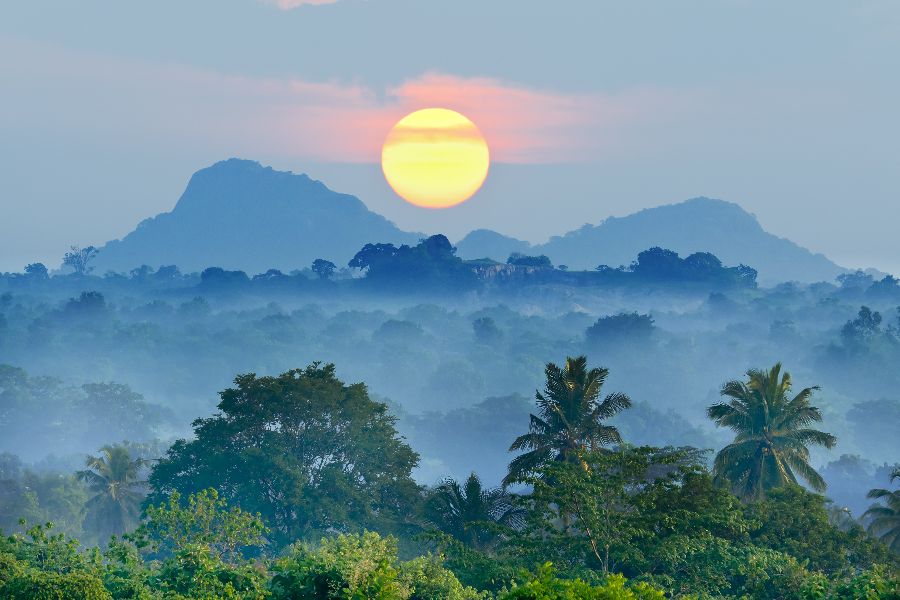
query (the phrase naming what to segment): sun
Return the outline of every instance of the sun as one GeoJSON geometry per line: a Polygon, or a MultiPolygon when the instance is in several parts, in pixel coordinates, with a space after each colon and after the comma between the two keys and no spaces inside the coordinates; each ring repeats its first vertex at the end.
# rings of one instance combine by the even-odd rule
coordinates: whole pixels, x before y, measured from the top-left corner
{"type": "Polygon", "coordinates": [[[382,168],[386,179],[395,192],[409,203],[425,208],[447,208],[464,202],[478,191],[488,174],[490,159],[487,142],[475,124],[460,113],[445,108],[427,108],[410,113],[394,125],[384,143],[382,151],[382,168]]]}

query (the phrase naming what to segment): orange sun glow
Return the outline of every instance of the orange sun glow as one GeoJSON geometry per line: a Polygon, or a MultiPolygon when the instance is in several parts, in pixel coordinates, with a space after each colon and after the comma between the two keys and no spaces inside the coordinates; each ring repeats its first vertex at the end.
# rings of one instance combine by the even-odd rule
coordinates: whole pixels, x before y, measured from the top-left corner
{"type": "Polygon", "coordinates": [[[441,108],[429,108],[416,111],[401,119],[392,129],[385,140],[382,151],[382,168],[386,179],[395,192],[409,203],[425,208],[447,208],[464,202],[477,192],[486,178],[490,163],[489,150],[485,139],[474,123],[458,112],[441,108]]]}

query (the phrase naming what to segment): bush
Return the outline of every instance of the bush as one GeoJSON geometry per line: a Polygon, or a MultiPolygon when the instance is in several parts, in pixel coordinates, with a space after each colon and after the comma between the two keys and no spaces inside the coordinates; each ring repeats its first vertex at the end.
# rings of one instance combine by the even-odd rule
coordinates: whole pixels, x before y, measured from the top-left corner
{"type": "Polygon", "coordinates": [[[266,573],[248,564],[233,566],[225,563],[206,546],[197,544],[185,547],[174,556],[164,562],[155,582],[166,598],[190,600],[263,600],[269,596],[266,573]]]}
{"type": "Polygon", "coordinates": [[[510,589],[501,593],[496,600],[661,600],[665,598],[663,592],[645,583],[638,583],[634,585],[627,585],[625,578],[620,575],[610,575],[602,585],[595,586],[578,579],[561,579],[557,577],[551,563],[547,563],[540,568],[531,580],[521,585],[515,585],[510,589]]]}
{"type": "Polygon", "coordinates": [[[433,556],[425,556],[403,563],[398,562],[396,540],[391,537],[383,538],[376,533],[369,532],[359,535],[345,535],[323,540],[319,548],[313,549],[306,546],[296,546],[292,554],[275,562],[271,587],[273,600],[293,600],[303,598],[326,600],[476,600],[487,596],[461,584],[454,574],[443,566],[441,559],[433,556]]]}
{"type": "Polygon", "coordinates": [[[275,563],[272,583],[273,599],[291,600],[298,598],[334,599],[407,600],[411,594],[398,578],[400,573],[396,567],[397,547],[394,538],[383,538],[374,532],[360,535],[343,535],[322,541],[320,548],[313,550],[305,546],[297,546],[291,555],[275,563]]]}
{"type": "Polygon", "coordinates": [[[64,574],[38,571],[30,569],[11,578],[0,590],[5,598],[14,598],[18,600],[112,600],[112,595],[105,589],[101,580],[92,574],[81,572],[73,572],[64,574]]]}
{"type": "Polygon", "coordinates": [[[423,556],[400,564],[400,580],[411,593],[410,600],[476,600],[487,597],[485,593],[480,593],[473,588],[464,586],[457,578],[454,573],[444,567],[441,558],[433,556],[423,556]]]}

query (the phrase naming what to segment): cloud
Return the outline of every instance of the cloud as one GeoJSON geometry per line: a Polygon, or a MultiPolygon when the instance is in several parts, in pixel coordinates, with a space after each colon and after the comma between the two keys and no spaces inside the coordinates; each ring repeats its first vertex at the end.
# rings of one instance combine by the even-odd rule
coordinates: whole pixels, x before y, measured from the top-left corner
{"type": "Polygon", "coordinates": [[[0,74],[6,82],[8,109],[0,113],[0,126],[94,140],[123,138],[181,148],[198,148],[227,155],[278,157],[325,162],[378,162],[382,143],[393,124],[409,112],[429,106],[455,109],[473,120],[487,138],[494,161],[516,163],[588,162],[639,148],[629,142],[629,131],[670,117],[685,106],[685,97],[661,90],[639,89],[613,94],[575,94],[536,89],[487,77],[468,78],[429,72],[384,89],[374,89],[358,83],[236,76],[190,67],[141,62],[0,37],[0,53],[28,58],[21,61],[7,61],[0,66],[0,74]],[[35,90],[43,90],[36,101],[35,90]]]}

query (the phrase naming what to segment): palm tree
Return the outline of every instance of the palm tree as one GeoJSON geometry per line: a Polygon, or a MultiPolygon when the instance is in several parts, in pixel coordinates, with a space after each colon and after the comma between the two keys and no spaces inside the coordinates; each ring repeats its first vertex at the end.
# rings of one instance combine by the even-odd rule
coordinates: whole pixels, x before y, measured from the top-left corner
{"type": "MultiPolygon", "coordinates": [[[[872,489],[868,494],[869,498],[886,500],[884,504],[875,504],[863,514],[863,518],[871,519],[868,526],[869,532],[882,540],[892,552],[900,553],[900,490],[891,491],[884,489],[872,489]]],[[[892,471],[890,477],[891,482],[900,478],[900,467],[895,467],[892,471]]]]}
{"type": "Polygon", "coordinates": [[[435,527],[459,540],[470,547],[482,549],[487,547],[497,538],[498,526],[518,529],[523,525],[524,509],[515,504],[514,497],[502,488],[485,489],[477,475],[473,471],[462,485],[452,478],[448,478],[432,491],[425,504],[426,517],[435,527]]]}
{"type": "Polygon", "coordinates": [[[717,403],[707,409],[708,416],[719,426],[731,428],[737,434],[733,442],[721,450],[715,458],[713,472],[715,479],[720,483],[728,484],[737,495],[746,499],[758,499],[764,496],[766,490],[792,483],[796,485],[798,476],[804,480],[816,491],[825,491],[826,483],[809,463],[808,445],[814,444],[830,448],[836,444],[835,436],[806,426],[822,420],[820,410],[809,403],[817,386],[805,388],[791,398],[791,378],[789,373],[781,374],[782,365],[778,363],[768,371],[753,369],[747,372],[748,382],[728,381],[721,389],[721,395],[730,399],[727,403],[717,403]]]}
{"type": "Polygon", "coordinates": [[[120,535],[130,529],[138,520],[140,504],[144,496],[143,490],[144,482],[139,479],[140,471],[146,462],[141,459],[133,460],[127,447],[120,445],[107,445],[100,448],[100,456],[89,456],[86,461],[86,469],[76,473],[79,480],[86,482],[92,495],[85,506],[88,513],[87,517],[92,520],[96,531],[102,541],[112,535],[120,535]]]}
{"type": "Polygon", "coordinates": [[[604,420],[631,406],[631,401],[627,395],[619,393],[610,394],[600,403],[601,389],[608,375],[608,370],[604,368],[587,369],[587,360],[585,356],[574,358],[568,357],[563,368],[549,362],[545,369],[546,383],[544,393],[536,392],[538,415],[530,415],[529,432],[518,437],[511,445],[510,451],[529,450],[514,459],[509,466],[509,473],[503,482],[504,486],[521,480],[550,461],[576,461],[579,453],[588,450],[596,450],[605,445],[621,443],[621,436],[615,427],[603,424],[604,420]]]}

